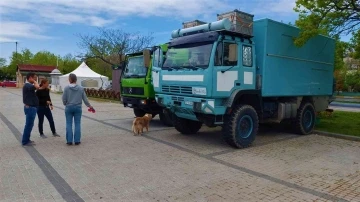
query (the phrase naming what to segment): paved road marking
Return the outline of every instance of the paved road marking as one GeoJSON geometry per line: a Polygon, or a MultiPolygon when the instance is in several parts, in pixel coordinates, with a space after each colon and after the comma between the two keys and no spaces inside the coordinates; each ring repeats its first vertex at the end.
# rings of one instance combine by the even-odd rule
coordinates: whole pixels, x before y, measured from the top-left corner
{"type": "MultiPolygon", "coordinates": [[[[70,186],[58,173],[44,157],[37,151],[35,147],[31,146],[25,146],[24,148],[35,162],[40,168],[50,182],[55,188],[65,201],[71,202],[76,201],[82,202],[84,201],[70,186]]],[[[7,126],[11,131],[17,140],[21,143],[22,135],[22,133],[3,115],[0,111],[0,118],[7,126]]]]}
{"type": "MultiPolygon", "coordinates": [[[[251,175],[271,181],[300,191],[329,200],[333,201],[342,202],[347,202],[349,201],[326,193],[321,192],[305,187],[276,178],[247,168],[235,165],[219,159],[214,158],[214,157],[202,154],[183,147],[163,140],[153,137],[144,134],[143,137],[147,138],[154,141],[158,142],[177,149],[197,156],[206,159],[220,164],[246,173],[251,175]]],[[[132,131],[126,128],[118,126],[114,124],[109,123],[84,115],[82,116],[84,117],[97,122],[123,130],[123,131],[132,132],[132,131]]],[[[15,95],[21,96],[21,95],[7,91],[7,92],[11,93],[15,95]]],[[[56,108],[64,110],[65,108],[57,107],[56,108]]]]}
{"type": "Polygon", "coordinates": [[[347,200],[330,195],[331,194],[324,193],[311,189],[288,182],[268,175],[239,166],[235,165],[219,159],[214,158],[214,157],[202,154],[188,149],[172,143],[159,139],[146,135],[142,135],[147,138],[155,141],[178,149],[185,152],[190,153],[197,156],[223,165],[240,171],[244,172],[248,174],[274,182],[297,190],[323,198],[328,200],[340,202],[348,202],[348,200],[347,200]]]}

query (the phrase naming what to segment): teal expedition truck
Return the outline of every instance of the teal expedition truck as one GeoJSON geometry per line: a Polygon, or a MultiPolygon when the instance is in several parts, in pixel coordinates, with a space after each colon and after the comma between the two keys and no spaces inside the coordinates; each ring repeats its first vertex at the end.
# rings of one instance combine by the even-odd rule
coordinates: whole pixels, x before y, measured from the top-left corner
{"type": "Polygon", "coordinates": [[[174,114],[173,121],[176,130],[183,134],[192,134],[197,133],[203,124],[210,127],[221,126],[224,139],[228,144],[237,148],[244,148],[250,146],[258,132],[259,123],[274,122],[289,122],[293,124],[293,129],[299,134],[310,134],[313,130],[317,112],[326,110],[333,94],[333,80],[335,40],[325,36],[319,35],[312,38],[301,48],[294,47],[293,38],[298,36],[300,30],[295,27],[268,19],[263,19],[252,22],[252,15],[235,10],[234,12],[225,14],[223,18],[215,22],[184,29],[172,31],[172,39],[169,43],[165,61],[162,66],[153,66],[153,81],[155,92],[155,98],[158,104],[168,109],[174,114]],[[252,30],[244,29],[238,17],[253,24],[252,30]],[[183,56],[182,52],[188,52],[187,58],[183,56]]]}

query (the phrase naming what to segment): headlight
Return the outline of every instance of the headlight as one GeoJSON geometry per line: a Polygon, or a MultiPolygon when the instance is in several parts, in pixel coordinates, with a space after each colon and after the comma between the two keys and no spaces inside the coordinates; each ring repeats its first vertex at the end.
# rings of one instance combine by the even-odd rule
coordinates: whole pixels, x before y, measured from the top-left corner
{"type": "Polygon", "coordinates": [[[192,101],[185,101],[185,103],[184,101],[185,105],[191,105],[192,107],[193,103],[192,101]]]}
{"type": "Polygon", "coordinates": [[[206,95],[206,88],[202,87],[192,87],[192,94],[199,95],[206,95]]]}
{"type": "Polygon", "coordinates": [[[146,100],[141,100],[141,104],[145,105],[146,104],[146,100]]]}
{"type": "Polygon", "coordinates": [[[202,103],[200,102],[195,102],[193,106],[194,111],[202,112],[201,111],[202,107],[202,103]]]}

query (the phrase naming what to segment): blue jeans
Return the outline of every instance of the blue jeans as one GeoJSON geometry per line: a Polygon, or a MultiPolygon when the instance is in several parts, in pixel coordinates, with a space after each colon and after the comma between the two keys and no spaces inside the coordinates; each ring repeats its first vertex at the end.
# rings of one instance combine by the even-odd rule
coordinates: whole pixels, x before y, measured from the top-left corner
{"type": "Polygon", "coordinates": [[[24,145],[30,142],[30,138],[31,132],[33,128],[34,124],[34,119],[35,121],[37,111],[37,107],[30,107],[24,106],[24,112],[26,117],[26,121],[24,130],[22,138],[22,145],[24,145]]]}
{"type": "Polygon", "coordinates": [[[39,123],[38,124],[39,133],[42,134],[43,134],[43,128],[44,116],[48,119],[52,133],[56,133],[55,126],[53,118],[52,113],[49,107],[45,106],[39,106],[37,111],[39,123]]]}
{"type": "Polygon", "coordinates": [[[81,122],[82,110],[81,106],[67,106],[65,107],[66,125],[66,137],[67,143],[72,143],[74,138],[74,142],[80,142],[81,136],[81,122]],[[75,124],[75,129],[74,134],[72,128],[73,123],[73,119],[75,124]]]}

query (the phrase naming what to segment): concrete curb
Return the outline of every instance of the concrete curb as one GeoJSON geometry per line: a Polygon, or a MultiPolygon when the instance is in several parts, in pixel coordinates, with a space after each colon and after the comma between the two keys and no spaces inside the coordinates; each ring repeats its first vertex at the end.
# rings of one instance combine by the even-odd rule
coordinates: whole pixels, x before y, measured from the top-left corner
{"type": "Polygon", "coordinates": [[[315,130],[314,133],[318,135],[330,137],[341,139],[343,139],[347,140],[360,142],[360,137],[347,135],[340,134],[328,132],[315,130]]]}

